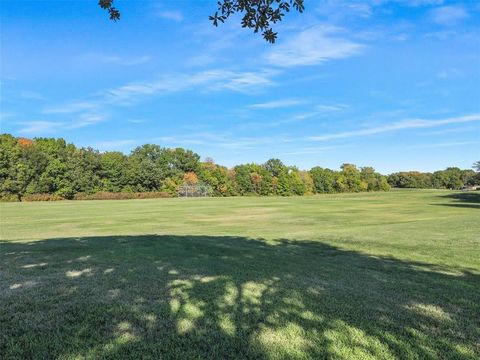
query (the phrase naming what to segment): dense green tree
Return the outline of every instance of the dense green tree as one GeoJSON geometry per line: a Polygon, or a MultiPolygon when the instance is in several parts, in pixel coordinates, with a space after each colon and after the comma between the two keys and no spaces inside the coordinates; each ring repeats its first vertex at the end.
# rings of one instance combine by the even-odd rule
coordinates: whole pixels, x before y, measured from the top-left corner
{"type": "Polygon", "coordinates": [[[263,166],[255,164],[243,164],[235,167],[234,170],[235,174],[236,192],[241,195],[269,195],[272,191],[272,176],[263,166]]]}
{"type": "Polygon", "coordinates": [[[360,175],[362,182],[362,191],[380,191],[380,190],[384,191],[389,190],[390,187],[385,177],[375,171],[375,169],[371,167],[362,167],[361,170],[360,175]]]}
{"type": "Polygon", "coordinates": [[[474,163],[472,167],[476,172],[475,176],[474,176],[468,180],[468,185],[480,185],[480,161],[478,161],[474,163]]]}
{"type": "Polygon", "coordinates": [[[267,171],[273,176],[278,178],[281,172],[287,171],[287,167],[284,165],[282,161],[278,159],[273,158],[266,161],[263,166],[264,166],[267,171]]]}
{"type": "Polygon", "coordinates": [[[449,167],[449,168],[432,173],[423,173],[414,171],[393,173],[388,176],[388,182],[392,187],[407,188],[427,188],[450,189],[460,189],[467,185],[480,185],[480,176],[472,170],[462,170],[456,167],[449,167]]]}
{"type": "Polygon", "coordinates": [[[366,190],[365,187],[362,187],[362,181],[359,170],[355,165],[351,164],[342,164],[341,169],[341,175],[343,175],[344,181],[343,180],[344,186],[342,186],[343,190],[337,189],[340,191],[354,192],[358,192],[364,190],[366,190]]]}
{"type": "Polygon", "coordinates": [[[463,184],[466,185],[476,185],[478,180],[477,181],[478,175],[475,171],[467,169],[468,170],[461,170],[461,179],[463,184]]]}
{"type": "Polygon", "coordinates": [[[335,192],[335,182],[336,176],[334,171],[329,169],[325,169],[317,166],[311,169],[310,172],[313,181],[314,187],[316,193],[331,193],[335,192]]]}
{"type": "Polygon", "coordinates": [[[18,145],[18,139],[8,134],[2,134],[0,137],[0,183],[2,187],[1,191],[6,194],[9,187],[11,186],[5,183],[10,181],[13,175],[15,167],[18,162],[20,157],[21,149],[18,145]]]}
{"type": "Polygon", "coordinates": [[[432,174],[428,173],[424,173],[413,171],[407,172],[401,172],[390,174],[388,177],[388,182],[391,186],[401,188],[429,188],[433,187],[432,178],[432,174]]]}
{"type": "Polygon", "coordinates": [[[128,176],[130,188],[135,191],[158,191],[162,184],[162,180],[166,179],[168,175],[164,172],[168,165],[162,166],[164,160],[162,156],[164,152],[162,148],[157,145],[147,144],[136,148],[132,152],[129,158],[129,167],[128,176]]]}
{"type": "Polygon", "coordinates": [[[100,161],[101,165],[100,176],[102,185],[101,186],[103,191],[112,192],[119,192],[124,191],[129,183],[128,164],[128,158],[120,152],[106,152],[101,155],[100,161]]]}
{"type": "Polygon", "coordinates": [[[236,192],[241,195],[253,194],[254,190],[253,186],[251,182],[250,173],[250,169],[249,165],[237,165],[234,169],[235,178],[236,192]]]}
{"type": "Polygon", "coordinates": [[[183,182],[181,179],[177,178],[166,178],[162,183],[160,189],[160,190],[169,194],[169,195],[174,197],[177,196],[179,189],[183,182]]]}
{"type": "Polygon", "coordinates": [[[432,181],[435,188],[457,189],[461,189],[464,185],[462,179],[463,175],[462,170],[456,167],[450,167],[443,171],[438,171],[433,174],[432,181]]]}
{"type": "Polygon", "coordinates": [[[49,160],[48,164],[44,172],[40,176],[38,180],[37,188],[32,192],[37,193],[47,193],[58,194],[62,196],[70,197],[73,196],[73,190],[70,181],[68,177],[68,169],[67,160],[54,158],[49,160]]]}
{"type": "Polygon", "coordinates": [[[304,194],[306,195],[310,195],[315,193],[315,188],[313,180],[311,175],[310,172],[306,171],[299,171],[298,174],[300,177],[304,185],[304,194]]]}
{"type": "Polygon", "coordinates": [[[278,195],[285,196],[289,196],[292,194],[291,185],[290,178],[289,180],[288,170],[285,170],[280,173],[278,177],[278,183],[276,193],[278,195]]]}
{"type": "Polygon", "coordinates": [[[474,163],[472,167],[473,167],[473,168],[476,172],[480,172],[480,161],[478,161],[474,163]]]}
{"type": "Polygon", "coordinates": [[[16,144],[10,136],[2,136],[1,141],[0,152],[1,164],[6,167],[2,171],[2,182],[0,185],[0,190],[4,196],[16,196],[19,200],[27,193],[33,193],[37,188],[37,183],[39,178],[45,169],[48,163],[47,156],[38,148],[34,142],[30,141],[22,141],[22,139],[16,139],[16,144]]]}
{"type": "Polygon", "coordinates": [[[306,191],[306,187],[305,184],[302,180],[302,178],[298,169],[294,167],[290,168],[288,173],[289,177],[290,189],[291,195],[304,195],[306,191]]]}
{"type": "Polygon", "coordinates": [[[295,167],[286,167],[281,160],[273,158],[263,164],[263,168],[269,173],[270,185],[270,190],[272,194],[284,196],[297,195],[303,195],[308,192],[313,194],[313,182],[308,172],[302,172],[295,167]]]}
{"type": "Polygon", "coordinates": [[[216,164],[210,159],[204,162],[199,165],[199,179],[202,183],[211,187],[213,191],[213,196],[224,196],[235,195],[234,185],[229,176],[228,169],[225,167],[216,164]]]}
{"type": "Polygon", "coordinates": [[[164,149],[161,158],[160,162],[162,167],[163,173],[170,177],[182,177],[185,172],[192,172],[197,173],[199,168],[199,162],[200,156],[190,150],[186,150],[182,148],[176,148],[174,149],[164,149]]]}
{"type": "Polygon", "coordinates": [[[102,184],[100,176],[101,169],[102,169],[100,160],[101,156],[99,152],[89,147],[90,148],[81,148],[73,152],[72,156],[67,163],[67,174],[66,176],[70,183],[70,188],[75,193],[81,193],[92,194],[102,190],[102,184]]]}
{"type": "Polygon", "coordinates": [[[75,146],[72,144],[67,144],[64,139],[44,138],[37,138],[35,141],[35,146],[47,156],[48,163],[44,171],[40,176],[36,185],[36,188],[31,191],[34,193],[46,193],[57,194],[61,196],[69,197],[73,196],[74,191],[73,191],[70,180],[68,176],[68,161],[76,150],[75,146]]]}

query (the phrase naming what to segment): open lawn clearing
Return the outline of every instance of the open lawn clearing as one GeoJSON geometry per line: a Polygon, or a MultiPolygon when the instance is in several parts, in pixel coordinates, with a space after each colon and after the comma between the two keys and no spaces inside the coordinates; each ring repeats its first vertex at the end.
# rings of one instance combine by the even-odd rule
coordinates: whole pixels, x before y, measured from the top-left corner
{"type": "Polygon", "coordinates": [[[1,204],[0,285],[0,352],[4,358],[133,358],[202,358],[317,359],[326,358],[349,359],[476,359],[480,353],[480,194],[442,191],[392,191],[387,193],[347,194],[284,198],[169,199],[1,204]]]}

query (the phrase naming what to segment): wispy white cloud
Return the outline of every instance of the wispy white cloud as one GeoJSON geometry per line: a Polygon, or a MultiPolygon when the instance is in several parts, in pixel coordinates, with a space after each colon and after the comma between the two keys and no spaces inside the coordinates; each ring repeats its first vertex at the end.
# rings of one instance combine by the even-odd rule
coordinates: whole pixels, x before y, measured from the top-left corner
{"type": "MultiPolygon", "coordinates": [[[[392,0],[394,1],[402,3],[408,6],[419,7],[419,6],[423,6],[440,5],[444,3],[444,0],[392,0]]],[[[384,2],[389,1],[393,1],[391,0],[383,0],[384,2]]]]}
{"type": "Polygon", "coordinates": [[[291,107],[303,104],[306,102],[304,100],[296,99],[279,99],[281,100],[276,100],[268,102],[253,104],[248,106],[249,108],[262,109],[273,109],[280,108],[291,107]]]}
{"type": "MultiPolygon", "coordinates": [[[[156,139],[157,140],[163,143],[169,144],[173,144],[174,146],[187,145],[207,145],[208,143],[207,139],[198,138],[190,136],[183,136],[177,135],[179,136],[163,136],[156,139]]],[[[205,134],[202,135],[205,136],[205,134]]]]}
{"type": "Polygon", "coordinates": [[[440,79],[447,79],[457,77],[462,75],[462,73],[459,69],[455,68],[450,68],[442,70],[436,74],[436,77],[440,79]]]}
{"type": "Polygon", "coordinates": [[[79,57],[79,61],[84,62],[102,64],[114,64],[124,66],[131,66],[143,64],[151,60],[150,56],[145,55],[134,57],[128,57],[116,55],[96,53],[87,53],[89,54],[84,54],[79,57]]]}
{"type": "Polygon", "coordinates": [[[69,121],[51,121],[37,120],[31,121],[17,122],[17,124],[25,126],[17,131],[20,133],[25,134],[36,135],[40,135],[48,133],[54,133],[71,129],[76,129],[85,127],[93,125],[104,121],[108,119],[108,116],[104,114],[93,114],[85,113],[78,116],[69,121]]]}
{"type": "Polygon", "coordinates": [[[217,55],[215,55],[211,52],[206,52],[204,51],[185,60],[185,64],[189,66],[196,67],[203,67],[212,64],[221,59],[221,57],[217,55]]]}
{"type": "Polygon", "coordinates": [[[226,89],[236,92],[250,93],[259,93],[266,87],[274,85],[272,78],[275,73],[271,71],[253,72],[238,72],[226,71],[218,80],[213,82],[206,90],[219,91],[226,89]]]}
{"type": "MultiPolygon", "coordinates": [[[[338,104],[332,105],[320,104],[312,107],[306,111],[282,118],[273,121],[257,122],[244,122],[240,124],[239,128],[243,130],[257,130],[263,128],[271,128],[291,123],[301,122],[310,119],[321,118],[328,114],[330,117],[332,113],[341,111],[348,108],[350,106],[343,104],[338,104]]],[[[270,104],[269,102],[264,104],[270,104]]]]}
{"type": "Polygon", "coordinates": [[[314,10],[319,14],[326,17],[333,22],[337,22],[339,19],[343,20],[346,18],[358,17],[363,18],[371,18],[379,8],[390,3],[395,3],[402,6],[411,7],[437,6],[443,4],[445,0],[360,0],[321,0],[314,10]]]}
{"type": "Polygon", "coordinates": [[[93,145],[93,147],[98,149],[101,151],[125,150],[125,147],[133,145],[139,143],[139,141],[131,139],[127,139],[125,140],[116,140],[104,141],[98,142],[93,145]]]}
{"type": "Polygon", "coordinates": [[[108,116],[104,114],[91,114],[85,113],[87,114],[82,114],[69,125],[68,127],[74,129],[76,128],[80,128],[96,124],[104,121],[108,119],[108,116]]]}
{"type": "Polygon", "coordinates": [[[373,4],[369,4],[368,1],[360,2],[352,2],[348,0],[325,0],[323,1],[319,1],[319,3],[315,10],[320,15],[329,17],[329,19],[335,19],[356,16],[367,18],[373,14],[373,4]]]}
{"type": "Polygon", "coordinates": [[[328,105],[326,104],[320,104],[315,106],[315,111],[318,113],[326,113],[335,112],[347,109],[350,106],[343,104],[328,105]]]}
{"type": "Polygon", "coordinates": [[[126,66],[131,66],[144,64],[150,61],[152,57],[148,56],[139,56],[139,57],[123,59],[116,63],[126,66]]]}
{"type": "Polygon", "coordinates": [[[155,16],[160,18],[169,20],[177,22],[180,22],[184,19],[183,15],[180,11],[176,10],[159,10],[155,12],[155,16]]]}
{"type": "MultiPolygon", "coordinates": [[[[265,87],[274,85],[273,77],[275,72],[271,71],[245,72],[238,72],[226,70],[211,70],[191,74],[169,75],[157,80],[131,83],[91,95],[85,100],[76,100],[62,105],[46,107],[42,110],[42,114],[57,115],[71,114],[71,120],[61,125],[64,130],[81,128],[94,125],[109,120],[109,113],[117,106],[131,106],[149,97],[166,95],[174,92],[196,90],[201,92],[218,91],[226,90],[251,94],[261,92],[265,87]]],[[[32,124],[22,130],[26,133],[37,133],[46,131],[49,123],[40,121],[32,124]]],[[[143,119],[133,119],[128,122],[136,123],[143,122],[143,119]]]]}
{"type": "Polygon", "coordinates": [[[237,72],[226,70],[211,70],[190,74],[172,75],[164,77],[158,80],[132,83],[115,88],[107,91],[107,102],[114,103],[131,103],[147,96],[160,95],[181,91],[186,91],[196,89],[203,91],[219,91],[227,89],[236,92],[245,92],[247,93],[258,92],[269,86],[274,85],[273,76],[275,73],[271,71],[249,72],[237,72]]]}
{"type": "Polygon", "coordinates": [[[430,6],[437,5],[441,5],[446,1],[444,0],[369,0],[365,1],[368,2],[373,6],[381,6],[390,3],[396,3],[401,4],[405,6],[413,7],[430,6]]]}
{"type": "Polygon", "coordinates": [[[442,129],[425,132],[425,131],[418,133],[418,135],[430,136],[433,135],[444,135],[446,134],[451,135],[461,133],[475,133],[475,131],[480,131],[474,124],[473,125],[458,127],[460,128],[452,128],[442,129]]]}
{"type": "Polygon", "coordinates": [[[187,145],[194,146],[208,146],[209,149],[214,148],[234,150],[248,150],[258,148],[267,145],[291,142],[293,140],[283,135],[250,137],[240,136],[227,132],[222,132],[199,132],[186,135],[171,135],[159,137],[151,140],[163,142],[168,146],[183,146],[187,145]]]}
{"type": "Polygon", "coordinates": [[[19,124],[26,126],[18,130],[19,133],[24,134],[29,134],[38,135],[55,132],[65,124],[59,122],[47,121],[26,121],[19,124]]]}
{"type": "Polygon", "coordinates": [[[465,141],[461,142],[447,142],[428,144],[424,144],[408,146],[407,148],[410,149],[424,149],[435,148],[452,147],[456,147],[472,145],[480,145],[480,141],[465,141]]]}
{"type": "Polygon", "coordinates": [[[276,121],[269,123],[270,126],[276,126],[284,124],[298,122],[303,121],[309,119],[316,119],[324,117],[327,113],[330,117],[332,113],[341,111],[349,107],[343,104],[337,105],[327,105],[321,104],[314,107],[312,111],[300,113],[287,118],[282,120],[276,121]]]}
{"type": "MultiPolygon", "coordinates": [[[[226,90],[251,94],[259,93],[266,87],[276,84],[273,79],[276,72],[270,70],[254,72],[238,72],[226,70],[211,70],[188,74],[172,74],[156,80],[129,83],[112,89],[91,94],[86,100],[77,100],[60,105],[44,107],[42,114],[75,114],[76,118],[68,127],[77,128],[92,125],[108,119],[105,113],[110,111],[114,106],[131,106],[149,97],[167,95],[175,92],[196,90],[201,92],[218,91],[226,90]]],[[[132,118],[131,122],[139,122],[132,118]]]]}
{"type": "Polygon", "coordinates": [[[343,29],[329,26],[315,26],[300,32],[284,42],[283,44],[279,43],[275,48],[265,54],[265,58],[270,64],[281,67],[286,67],[308,65],[316,65],[324,63],[330,60],[345,58],[358,54],[365,46],[355,42],[339,35],[343,29]]]}
{"type": "Polygon", "coordinates": [[[240,27],[234,22],[227,22],[222,25],[222,32],[207,22],[202,21],[199,23],[192,23],[183,27],[184,34],[188,34],[189,39],[192,43],[192,54],[185,61],[186,66],[203,67],[210,65],[218,67],[221,64],[231,64],[232,60],[231,56],[236,54],[243,48],[247,48],[253,50],[255,43],[250,34],[240,27]],[[238,44],[242,44],[241,48],[238,44]]]}
{"type": "Polygon", "coordinates": [[[80,112],[85,111],[89,111],[98,108],[98,101],[74,101],[69,103],[58,106],[46,107],[43,111],[44,114],[68,114],[80,112]]]}
{"type": "Polygon", "coordinates": [[[26,90],[24,90],[19,92],[19,97],[23,99],[29,100],[44,101],[46,100],[46,97],[39,93],[34,91],[26,90]]]}
{"type": "Polygon", "coordinates": [[[15,117],[15,113],[11,112],[6,112],[0,109],[0,121],[3,122],[7,119],[9,118],[13,118],[15,117]]]}
{"type": "Polygon", "coordinates": [[[412,129],[427,128],[437,127],[447,125],[480,121],[480,114],[474,114],[470,115],[460,116],[436,120],[416,119],[407,119],[389,124],[355,130],[323,135],[313,136],[308,137],[307,139],[313,141],[324,141],[347,138],[367,136],[390,132],[412,129]]]}
{"type": "Polygon", "coordinates": [[[433,21],[438,24],[443,25],[453,25],[469,17],[469,15],[465,8],[461,6],[457,6],[451,5],[453,6],[445,6],[436,8],[431,11],[431,16],[433,21]]]}
{"type": "Polygon", "coordinates": [[[136,124],[145,123],[149,120],[143,119],[128,119],[127,121],[130,123],[136,124]]]}
{"type": "Polygon", "coordinates": [[[334,150],[336,150],[341,147],[333,146],[327,146],[325,147],[310,147],[300,148],[296,150],[284,152],[280,155],[288,156],[295,155],[299,155],[316,154],[328,152],[334,150]]]}

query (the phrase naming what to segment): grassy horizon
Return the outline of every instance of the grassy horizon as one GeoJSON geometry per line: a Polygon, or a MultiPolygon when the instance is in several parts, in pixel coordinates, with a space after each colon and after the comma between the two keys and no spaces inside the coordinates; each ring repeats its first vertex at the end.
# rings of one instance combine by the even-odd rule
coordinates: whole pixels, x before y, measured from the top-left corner
{"type": "Polygon", "coordinates": [[[260,359],[475,359],[480,356],[480,221],[480,193],[425,190],[372,193],[321,195],[308,197],[168,199],[1,204],[0,257],[0,320],[3,330],[0,335],[0,351],[6,359],[36,358],[81,359],[85,358],[260,359]]]}

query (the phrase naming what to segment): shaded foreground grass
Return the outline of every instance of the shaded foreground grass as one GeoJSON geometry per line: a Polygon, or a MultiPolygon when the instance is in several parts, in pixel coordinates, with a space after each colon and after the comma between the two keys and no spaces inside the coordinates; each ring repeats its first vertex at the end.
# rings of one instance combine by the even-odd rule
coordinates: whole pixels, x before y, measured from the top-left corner
{"type": "MultiPolygon", "coordinates": [[[[22,209],[1,214],[8,228],[2,231],[0,246],[0,353],[3,359],[75,359],[79,358],[184,359],[358,359],[476,359],[480,357],[480,265],[478,261],[478,209],[470,207],[454,207],[450,204],[477,204],[471,199],[458,198],[462,193],[400,192],[396,194],[285,199],[242,199],[231,208],[232,201],[210,201],[173,203],[173,207],[186,205],[211,214],[205,227],[202,213],[199,223],[186,223],[187,232],[212,232],[208,235],[118,235],[86,236],[80,231],[65,227],[66,237],[8,240],[4,234],[14,237],[12,217],[18,217],[22,209]],[[259,237],[231,234],[246,231],[258,231],[259,237]],[[239,208],[254,215],[244,220],[239,208]],[[325,217],[331,221],[330,226],[321,222],[325,217]],[[257,228],[248,230],[242,221],[257,228]],[[238,221],[229,222],[236,214],[238,221]],[[325,230],[316,228],[317,221],[325,230]],[[278,236],[283,231],[289,238],[278,236]],[[216,209],[207,208],[213,202],[216,209]]],[[[171,202],[155,200],[151,202],[124,202],[122,208],[133,218],[132,206],[139,211],[171,202]]],[[[47,217],[59,209],[55,204],[39,216],[47,217]]],[[[92,203],[91,210],[103,206],[114,208],[118,204],[92,203]]],[[[164,222],[164,231],[179,232],[179,228],[164,222]]],[[[69,214],[72,223],[84,210],[69,214]]],[[[82,226],[93,227],[87,220],[82,226]]],[[[179,213],[169,215],[174,220],[179,213]]]]}

